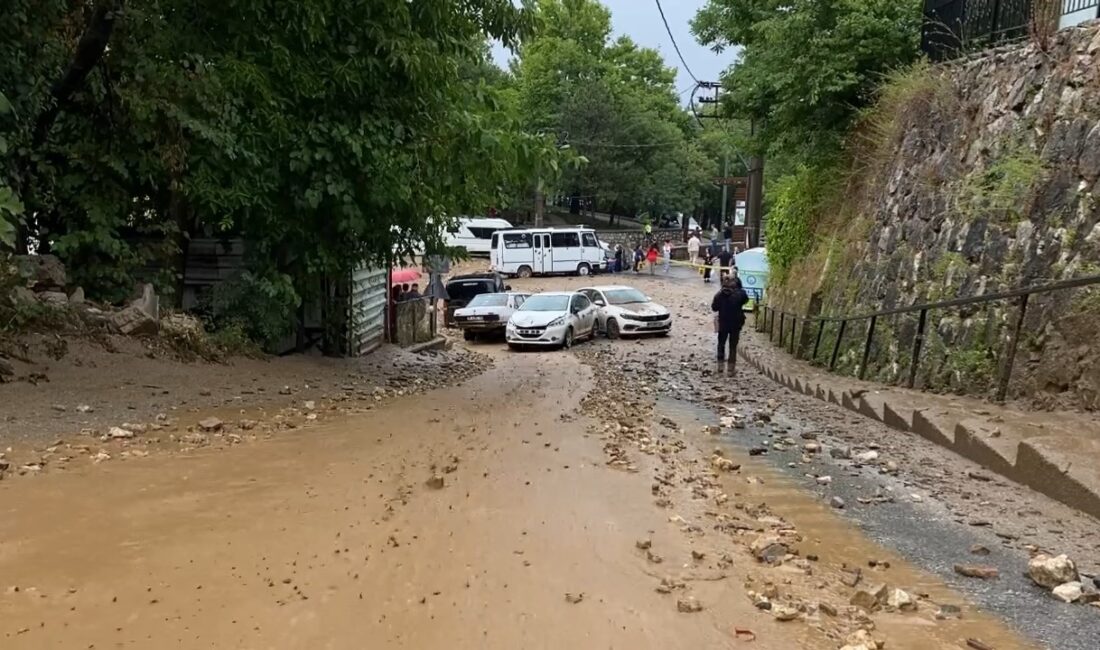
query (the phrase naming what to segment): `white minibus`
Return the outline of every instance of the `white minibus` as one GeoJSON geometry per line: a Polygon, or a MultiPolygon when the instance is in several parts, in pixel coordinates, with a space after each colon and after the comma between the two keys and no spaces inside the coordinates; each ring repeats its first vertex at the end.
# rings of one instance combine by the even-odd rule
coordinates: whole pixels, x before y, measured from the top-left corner
{"type": "Polygon", "coordinates": [[[492,269],[503,274],[525,278],[534,275],[559,274],[577,274],[583,276],[605,269],[607,263],[605,249],[601,246],[594,230],[587,228],[538,228],[498,231],[492,235],[490,259],[492,269]]]}

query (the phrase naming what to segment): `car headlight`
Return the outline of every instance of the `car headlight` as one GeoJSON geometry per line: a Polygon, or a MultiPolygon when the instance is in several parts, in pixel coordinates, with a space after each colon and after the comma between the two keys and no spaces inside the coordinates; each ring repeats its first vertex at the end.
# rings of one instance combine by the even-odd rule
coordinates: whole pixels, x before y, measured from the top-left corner
{"type": "Polygon", "coordinates": [[[566,316],[563,315],[553,320],[547,324],[547,327],[555,327],[560,326],[565,324],[566,320],[566,316]]]}

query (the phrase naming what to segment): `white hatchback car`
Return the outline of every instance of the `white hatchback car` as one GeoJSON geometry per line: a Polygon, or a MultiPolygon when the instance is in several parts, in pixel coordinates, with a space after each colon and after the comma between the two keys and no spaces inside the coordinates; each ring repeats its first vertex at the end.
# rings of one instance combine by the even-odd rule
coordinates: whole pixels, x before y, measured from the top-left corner
{"type": "Polygon", "coordinates": [[[509,346],[514,349],[530,346],[550,346],[568,348],[577,340],[582,338],[593,339],[598,335],[598,309],[585,294],[577,292],[549,292],[529,296],[509,320],[506,331],[506,339],[509,346]]]}
{"type": "Polygon", "coordinates": [[[672,316],[667,308],[654,302],[639,290],[626,286],[602,286],[582,289],[578,291],[588,297],[598,308],[599,329],[612,339],[629,335],[655,334],[666,337],[672,329],[672,316]]]}

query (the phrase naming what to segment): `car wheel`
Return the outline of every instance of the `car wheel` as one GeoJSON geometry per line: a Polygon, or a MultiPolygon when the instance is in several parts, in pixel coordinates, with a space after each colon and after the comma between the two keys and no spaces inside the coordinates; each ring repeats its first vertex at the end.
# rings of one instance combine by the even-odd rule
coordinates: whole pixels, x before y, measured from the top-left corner
{"type": "Polygon", "coordinates": [[[591,272],[591,268],[589,264],[585,263],[580,263],[577,269],[577,274],[582,277],[588,276],[591,272]]]}
{"type": "Polygon", "coordinates": [[[606,325],[606,335],[608,339],[618,339],[620,336],[620,330],[617,321],[613,318],[608,318],[606,325]]]}
{"type": "Polygon", "coordinates": [[[533,273],[532,267],[524,265],[519,268],[517,273],[518,277],[523,278],[530,278],[533,273]]]}
{"type": "Polygon", "coordinates": [[[574,335],[572,327],[568,327],[564,336],[562,345],[563,349],[568,349],[572,348],[574,340],[574,335]]]}

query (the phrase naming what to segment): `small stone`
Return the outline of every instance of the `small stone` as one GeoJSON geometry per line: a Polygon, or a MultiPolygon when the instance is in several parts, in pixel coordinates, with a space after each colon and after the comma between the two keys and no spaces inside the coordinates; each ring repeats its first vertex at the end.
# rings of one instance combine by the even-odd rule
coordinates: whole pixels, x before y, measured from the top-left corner
{"type": "Polygon", "coordinates": [[[258,424],[256,420],[245,419],[240,421],[239,421],[238,425],[240,429],[247,431],[255,429],[258,424]]]}
{"type": "Polygon", "coordinates": [[[204,397],[208,397],[212,395],[212,391],[208,389],[200,389],[199,391],[199,395],[204,397]]]}
{"type": "Polygon", "coordinates": [[[820,476],[816,478],[816,482],[820,485],[826,485],[831,484],[832,480],[832,476],[820,476]]]}
{"type": "Polygon", "coordinates": [[[663,562],[663,557],[658,554],[654,553],[651,549],[646,552],[646,557],[648,561],[654,564],[659,564],[663,562]]]}
{"type": "Polygon", "coordinates": [[[825,602],[820,602],[818,605],[818,610],[823,613],[829,616],[834,618],[838,615],[838,611],[832,604],[825,602]]]}
{"type": "Polygon", "coordinates": [[[899,472],[899,467],[895,461],[887,461],[885,468],[886,473],[893,474],[899,472]]]}
{"type": "Polygon", "coordinates": [[[850,447],[830,447],[830,456],[835,459],[850,459],[852,456],[852,452],[850,447]]]}
{"type": "Polygon", "coordinates": [[[640,550],[649,550],[652,546],[652,541],[647,538],[636,540],[636,547],[640,550]]]}
{"type": "Polygon", "coordinates": [[[1029,577],[1035,584],[1048,589],[1052,589],[1060,585],[1078,581],[1079,576],[1074,562],[1064,554],[1054,557],[1043,554],[1039,554],[1029,560],[1027,573],[1029,577]]]}
{"type": "Polygon", "coordinates": [[[788,547],[779,537],[770,535],[763,535],[754,540],[750,546],[750,550],[755,558],[759,561],[771,564],[776,562],[784,557],[789,551],[788,547]]]}
{"type": "Polygon", "coordinates": [[[279,390],[279,394],[282,395],[290,395],[292,394],[292,390],[290,386],[284,386],[279,390]]]}
{"type": "Polygon", "coordinates": [[[565,599],[567,603],[574,604],[578,604],[584,600],[584,593],[565,593],[565,599]]]}
{"type": "Polygon", "coordinates": [[[962,613],[960,606],[949,604],[941,604],[935,616],[937,619],[941,620],[956,619],[961,618],[962,613]]]}
{"type": "Polygon", "coordinates": [[[967,577],[983,579],[994,579],[999,577],[999,571],[996,567],[981,565],[973,565],[955,564],[954,571],[960,575],[967,577]]]}
{"type": "Polygon", "coordinates": [[[1073,581],[1060,585],[1052,590],[1052,595],[1066,603],[1071,603],[1075,602],[1081,598],[1083,594],[1083,586],[1081,582],[1073,581]]]}
{"type": "Polygon", "coordinates": [[[109,439],[129,439],[134,438],[135,435],[133,431],[120,427],[115,426],[109,428],[108,435],[109,439]]]}
{"type": "Polygon", "coordinates": [[[429,488],[437,490],[445,487],[445,480],[443,476],[439,474],[435,474],[425,482],[429,488]]]}
{"type": "Polygon", "coordinates": [[[845,501],[841,497],[837,496],[833,496],[830,500],[830,504],[833,508],[840,509],[845,508],[845,501]]]}
{"type": "Polygon", "coordinates": [[[107,453],[103,451],[100,451],[91,457],[92,461],[97,464],[111,459],[111,456],[107,453]]]}
{"type": "Polygon", "coordinates": [[[198,427],[203,431],[208,433],[220,431],[223,427],[223,421],[215,417],[209,417],[198,422],[198,427]]]}
{"type": "Polygon", "coordinates": [[[704,609],[702,603],[698,601],[698,599],[692,596],[688,596],[677,601],[677,608],[680,613],[696,613],[701,611],[704,609]]]}
{"type": "Polygon", "coordinates": [[[792,621],[798,618],[800,613],[798,609],[789,606],[781,605],[777,605],[772,608],[773,615],[776,620],[782,622],[792,621]]]}
{"type": "Polygon", "coordinates": [[[92,406],[84,404],[76,406],[76,410],[80,413],[86,414],[94,412],[94,408],[92,406]]]}
{"type": "Polygon", "coordinates": [[[312,411],[316,408],[316,404],[314,400],[306,400],[303,405],[304,409],[308,411],[312,411]]]}
{"type": "Polygon", "coordinates": [[[857,460],[862,463],[870,463],[876,461],[879,457],[879,453],[876,451],[868,451],[858,454],[856,457],[857,460]]]}
{"type": "Polygon", "coordinates": [[[878,584],[868,586],[860,589],[855,592],[850,599],[850,604],[870,612],[875,611],[887,602],[888,592],[887,584],[878,584]]]}
{"type": "Polygon", "coordinates": [[[892,589],[887,599],[887,605],[899,611],[916,611],[917,605],[910,594],[900,589],[892,589]]]}
{"type": "Polygon", "coordinates": [[[821,448],[820,444],[813,442],[808,442],[803,445],[803,450],[807,453],[813,454],[819,452],[821,448]]]}
{"type": "Polygon", "coordinates": [[[990,549],[982,545],[978,544],[971,545],[970,552],[972,554],[982,556],[988,556],[990,553],[990,549]]]}
{"type": "Polygon", "coordinates": [[[693,549],[691,552],[693,560],[698,561],[702,561],[705,557],[705,553],[693,549]]]}

